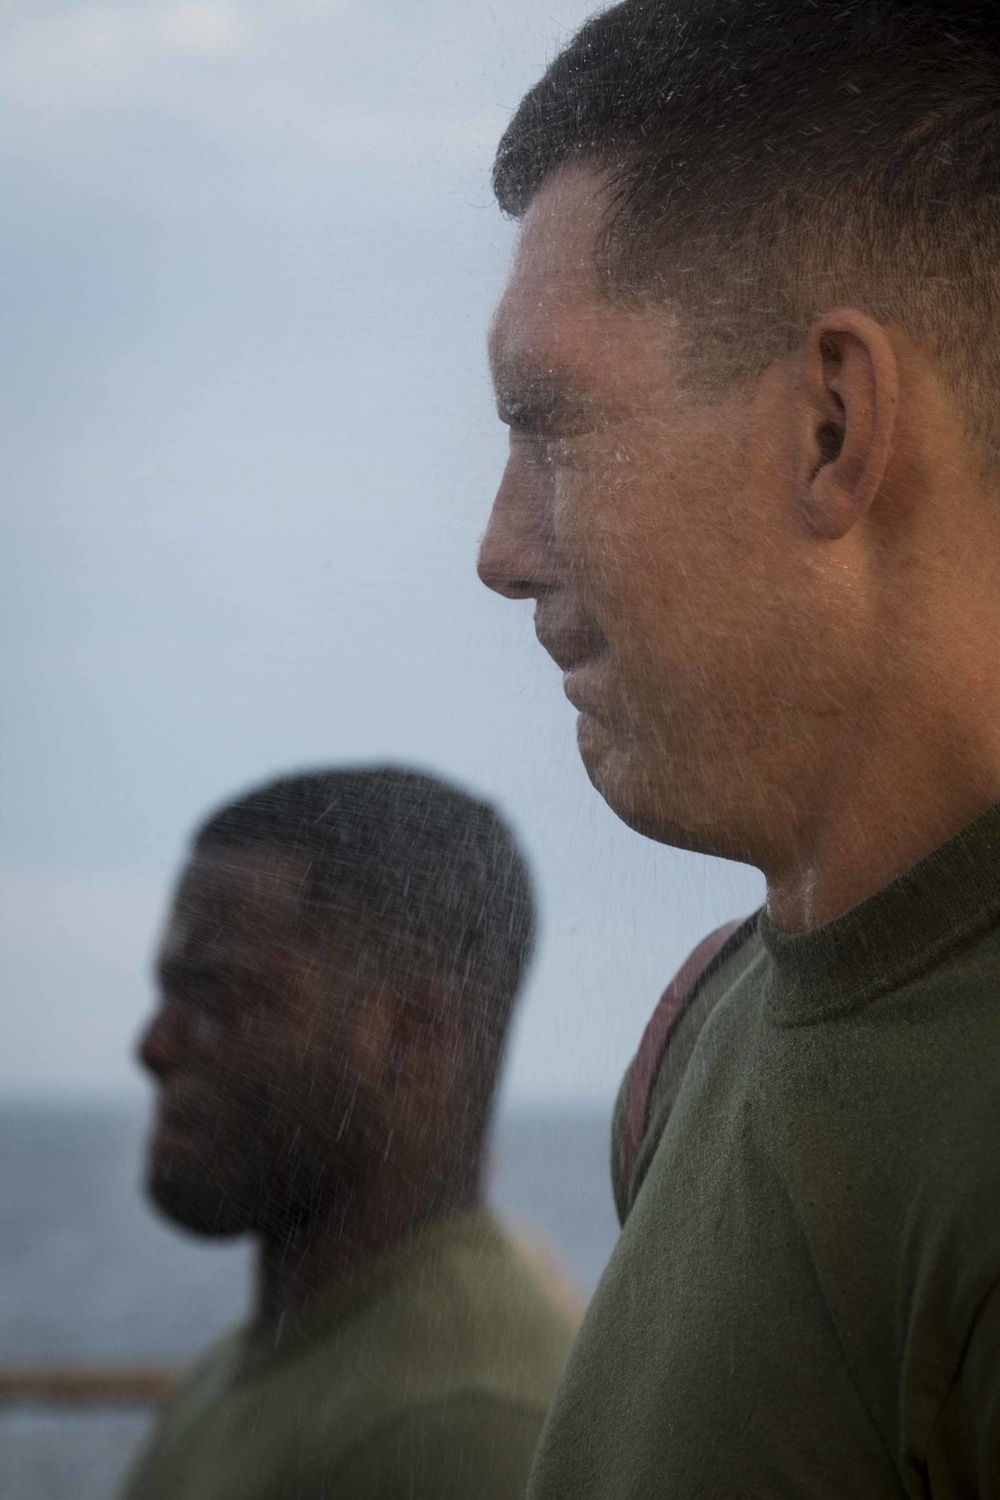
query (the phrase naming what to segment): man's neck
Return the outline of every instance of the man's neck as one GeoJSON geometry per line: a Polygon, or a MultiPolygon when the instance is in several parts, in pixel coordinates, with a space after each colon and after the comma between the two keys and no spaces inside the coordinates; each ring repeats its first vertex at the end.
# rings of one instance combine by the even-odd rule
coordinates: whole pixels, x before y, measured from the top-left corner
{"type": "Polygon", "coordinates": [[[403,1192],[368,1198],[367,1202],[346,1201],[333,1213],[314,1216],[299,1225],[261,1233],[259,1250],[255,1318],[258,1325],[270,1324],[285,1314],[300,1311],[320,1290],[344,1278],[360,1263],[405,1238],[429,1222],[479,1205],[478,1188],[440,1193],[403,1192]]]}
{"type": "Polygon", "coordinates": [[[975,717],[949,716],[950,731],[946,730],[943,711],[933,726],[912,726],[908,737],[863,744],[860,738],[841,749],[839,759],[845,774],[832,776],[820,811],[786,860],[765,873],[768,877],[767,913],[776,927],[791,932],[811,930],[848,911],[892,882],[1000,801],[1000,738],[993,723],[977,727],[975,717]]]}

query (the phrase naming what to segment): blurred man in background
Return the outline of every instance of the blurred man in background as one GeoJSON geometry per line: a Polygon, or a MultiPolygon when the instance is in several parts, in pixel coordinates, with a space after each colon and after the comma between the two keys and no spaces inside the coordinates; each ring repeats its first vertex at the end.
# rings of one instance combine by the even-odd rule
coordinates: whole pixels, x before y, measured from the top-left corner
{"type": "Polygon", "coordinates": [[[171,1400],[127,1492],[137,1500],[316,1500],[322,1497],[518,1497],[571,1336],[571,1320],[540,1285],[483,1206],[483,1147],[514,1003],[531,950],[534,920],[528,872],[510,834],[493,808],[430,776],[388,767],[291,776],[256,790],[216,813],[201,827],[181,878],[157,963],[161,1003],[141,1043],[141,1059],[158,1084],[158,1108],[149,1161],[149,1190],[158,1207],[175,1222],[205,1237],[253,1234],[260,1246],[255,1306],[250,1322],[211,1350],[171,1400]]]}
{"type": "Polygon", "coordinates": [[[596,786],[625,822],[667,844],[754,863],[767,875],[767,904],[673,990],[673,1011],[639,1055],[620,1102],[615,1171],[624,1230],[557,1395],[528,1490],[534,1498],[1000,1496],[1000,465],[1000,6],[907,0],[629,0],[589,22],[522,102],[499,148],[494,179],[501,207],[522,221],[520,244],[491,337],[499,410],[510,427],[510,456],[481,553],[482,578],[507,597],[536,599],[536,632],[564,673],[583,759],[596,786]]]}

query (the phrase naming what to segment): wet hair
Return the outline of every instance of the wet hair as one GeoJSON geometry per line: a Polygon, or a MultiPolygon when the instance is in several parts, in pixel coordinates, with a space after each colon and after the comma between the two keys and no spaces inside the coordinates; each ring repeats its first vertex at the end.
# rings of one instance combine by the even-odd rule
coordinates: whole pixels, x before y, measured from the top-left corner
{"type": "Polygon", "coordinates": [[[533,948],[535,921],[529,870],[509,829],[494,807],[431,775],[392,766],[366,766],[299,774],[280,778],[251,791],[213,813],[195,833],[194,848],[269,849],[296,861],[301,873],[297,899],[306,931],[345,937],[358,952],[358,979],[375,977],[394,986],[403,1001],[426,979],[437,980],[456,1009],[475,1064],[475,1114],[484,1121],[493,1093],[517,993],[533,948]]]}
{"type": "Polygon", "coordinates": [[[504,211],[521,217],[543,183],[562,166],[578,161],[606,172],[606,210],[597,249],[598,278],[612,299],[662,299],[677,319],[681,375],[695,396],[735,390],[795,346],[818,314],[845,302],[904,329],[933,353],[993,474],[1000,465],[1000,4],[925,0],[626,0],[586,23],[520,104],[500,144],[494,166],[494,190],[504,211]]]}

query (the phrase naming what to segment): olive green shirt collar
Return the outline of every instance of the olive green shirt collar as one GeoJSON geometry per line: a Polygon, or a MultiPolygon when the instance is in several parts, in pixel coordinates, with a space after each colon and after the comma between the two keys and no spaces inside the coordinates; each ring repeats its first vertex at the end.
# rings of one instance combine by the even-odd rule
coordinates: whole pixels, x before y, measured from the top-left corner
{"type": "Polygon", "coordinates": [[[757,927],[770,960],[768,999],[773,1018],[791,1023],[815,1020],[865,1003],[919,975],[948,952],[994,923],[1000,916],[1000,809],[997,805],[890,884],[844,914],[810,932],[789,934],[775,929],[762,911],[757,927]]]}

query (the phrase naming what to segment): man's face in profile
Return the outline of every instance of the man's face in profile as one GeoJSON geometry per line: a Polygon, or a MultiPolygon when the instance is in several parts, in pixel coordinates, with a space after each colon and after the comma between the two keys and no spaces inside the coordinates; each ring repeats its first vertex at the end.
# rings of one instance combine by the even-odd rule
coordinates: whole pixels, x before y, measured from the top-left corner
{"type": "Polygon", "coordinates": [[[152,1197],[169,1217],[200,1234],[225,1235],[263,1229],[310,1216],[322,1199],[328,1208],[358,1172],[357,1086],[339,1042],[347,1005],[337,1003],[336,985],[297,919],[295,863],[270,852],[220,849],[197,851],[182,876],[156,965],[161,1004],[142,1041],[140,1057],[158,1084],[156,1121],[149,1152],[149,1188],[152,1197]]]}
{"type": "Polygon", "coordinates": [[[621,817],[643,832],[674,844],[724,853],[713,832],[724,799],[752,801],[755,768],[780,764],[793,737],[781,723],[784,686],[793,678],[797,691],[808,684],[801,657],[816,626],[801,610],[797,593],[807,581],[793,549],[785,546],[796,520],[782,509],[788,463],[765,412],[775,393],[766,376],[760,390],[698,404],[684,397],[671,318],[661,306],[618,306],[600,289],[594,268],[603,178],[583,166],[563,168],[540,189],[525,218],[515,263],[491,330],[491,356],[500,415],[510,428],[510,453],[481,553],[480,573],[486,583],[511,597],[535,597],[537,636],[564,672],[565,692],[578,711],[578,743],[591,779],[621,817]]]}

